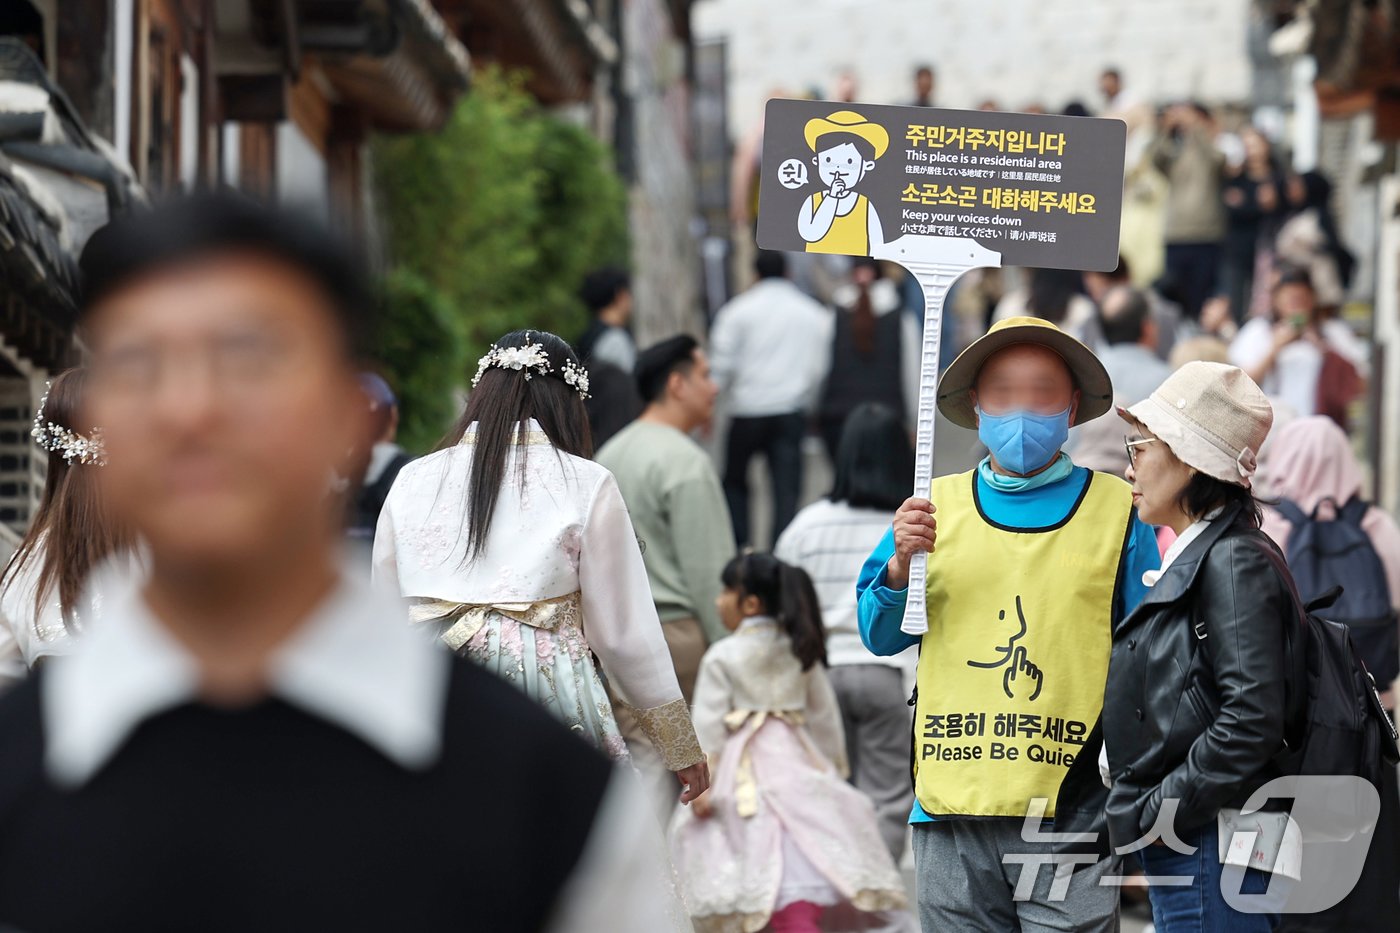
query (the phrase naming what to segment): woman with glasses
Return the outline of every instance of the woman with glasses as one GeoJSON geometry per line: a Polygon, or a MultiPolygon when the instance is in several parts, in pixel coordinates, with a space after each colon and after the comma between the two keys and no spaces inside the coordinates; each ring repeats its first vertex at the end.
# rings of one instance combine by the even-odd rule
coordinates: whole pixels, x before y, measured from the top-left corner
{"type": "Polygon", "coordinates": [[[1171,527],[1178,534],[1158,570],[1145,575],[1149,595],[1114,633],[1102,718],[1105,752],[1101,765],[1111,786],[1107,807],[1110,842],[1119,851],[1136,849],[1148,877],[1160,880],[1148,888],[1158,933],[1261,933],[1276,928],[1277,915],[1241,912],[1225,901],[1221,884],[1246,896],[1263,894],[1271,875],[1252,866],[1265,865],[1296,879],[1299,841],[1285,813],[1264,812],[1242,817],[1238,810],[1255,790],[1280,774],[1272,760],[1283,745],[1285,697],[1284,625],[1297,616],[1285,565],[1271,541],[1260,530],[1260,509],[1250,489],[1258,451],[1272,426],[1273,412],[1264,394],[1242,370],[1225,364],[1194,362],[1177,371],[1148,400],[1118,412],[1133,429],[1126,443],[1134,504],[1144,522],[1171,527]],[[1257,831],[1254,849],[1228,845],[1238,831],[1257,831]],[[1167,875],[1190,883],[1164,884],[1167,875]]]}

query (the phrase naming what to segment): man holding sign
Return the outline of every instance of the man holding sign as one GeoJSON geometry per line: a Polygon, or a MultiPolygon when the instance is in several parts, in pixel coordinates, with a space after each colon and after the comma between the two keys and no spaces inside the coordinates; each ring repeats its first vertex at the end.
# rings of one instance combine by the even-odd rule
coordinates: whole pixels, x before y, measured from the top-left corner
{"type": "Polygon", "coordinates": [[[1142,575],[1160,564],[1153,532],[1137,518],[1127,483],[1077,466],[1060,450],[1071,426],[1106,413],[1113,397],[1108,374],[1091,351],[1047,321],[1017,317],[1000,323],[958,357],[939,382],[938,407],[953,423],[976,429],[990,452],[974,472],[934,479],[930,497],[907,499],[859,578],[859,618],[863,641],[877,655],[886,656],[920,644],[913,762],[917,802],[912,815],[921,918],[925,929],[964,929],[974,919],[992,929],[1116,930],[1117,888],[1098,884],[1110,862],[1076,872],[1063,899],[1051,896],[1052,871],[1041,867],[1029,899],[1016,899],[1022,868],[1004,856],[1050,853],[1049,844],[1023,840],[1023,821],[1035,798],[1044,798],[1047,820],[1063,814],[1079,828],[1099,826],[1105,792],[1096,769],[1099,719],[1112,629],[1145,594],[1142,575]],[[911,560],[927,552],[927,627],[922,638],[902,632],[911,560]]]}
{"type": "Polygon", "coordinates": [[[918,280],[926,299],[914,491],[860,577],[859,618],[863,640],[878,655],[921,645],[913,743],[915,849],[923,929],[1113,930],[1117,924],[1117,890],[1103,880],[1112,863],[1081,850],[1073,877],[1050,846],[1100,841],[1106,792],[1097,772],[1098,729],[1112,628],[1143,595],[1142,573],[1159,565],[1154,535],[1136,517],[1130,489],[1122,480],[1078,467],[1060,451],[1070,427],[1107,413],[1113,396],[1109,376],[1089,349],[1045,320],[1022,318],[1001,322],[938,376],[942,301],[953,281],[968,268],[1003,265],[1108,271],[1117,265],[1126,130],[1122,121],[772,99],[764,123],[765,182],[760,191],[759,245],[765,249],[840,252],[899,262],[918,280]],[[933,479],[934,406],[955,423],[977,431],[992,454],[970,473],[933,479]]]}

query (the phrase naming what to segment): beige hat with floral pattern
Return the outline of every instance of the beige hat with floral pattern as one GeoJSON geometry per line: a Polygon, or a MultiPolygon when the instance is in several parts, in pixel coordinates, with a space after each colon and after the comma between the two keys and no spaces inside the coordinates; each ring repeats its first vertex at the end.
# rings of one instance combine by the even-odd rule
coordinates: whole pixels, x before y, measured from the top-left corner
{"type": "Polygon", "coordinates": [[[1273,424],[1273,408],[1259,386],[1242,370],[1232,365],[1194,360],[1178,369],[1147,399],[1126,409],[1120,406],[1116,411],[1126,420],[1139,422],[1167,445],[1178,459],[1199,471],[1220,480],[1249,488],[1257,465],[1257,456],[1273,424]]]}

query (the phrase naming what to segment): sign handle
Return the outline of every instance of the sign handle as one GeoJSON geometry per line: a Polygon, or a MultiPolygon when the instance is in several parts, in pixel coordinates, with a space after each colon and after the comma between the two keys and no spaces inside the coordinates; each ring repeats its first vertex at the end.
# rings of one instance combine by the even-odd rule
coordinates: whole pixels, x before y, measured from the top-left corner
{"type": "MultiPolygon", "coordinates": [[[[876,249],[874,258],[896,261],[911,274],[921,286],[926,304],[921,349],[919,391],[916,425],[914,496],[927,498],[931,491],[942,322],[945,299],[954,281],[965,272],[974,268],[1001,266],[1001,256],[971,239],[905,235],[876,249]]],[[[921,635],[927,632],[926,592],[927,555],[919,552],[911,561],[905,613],[901,631],[911,635],[921,635]]]]}

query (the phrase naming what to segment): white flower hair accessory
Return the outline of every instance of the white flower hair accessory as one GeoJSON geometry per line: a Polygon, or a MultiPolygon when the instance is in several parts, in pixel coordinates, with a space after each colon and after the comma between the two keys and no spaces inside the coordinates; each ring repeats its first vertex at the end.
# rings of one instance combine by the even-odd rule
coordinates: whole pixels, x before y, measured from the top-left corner
{"type": "Polygon", "coordinates": [[[74,464],[102,466],[107,462],[100,429],[94,428],[89,436],[84,436],[44,419],[43,415],[52,382],[46,384],[46,388],[38,406],[31,433],[39,447],[49,452],[60,453],[68,464],[74,464]]]}
{"type": "Polygon", "coordinates": [[[582,398],[586,399],[590,398],[589,391],[590,386],[587,372],[580,365],[569,359],[564,365],[563,378],[565,382],[574,388],[582,398]]]}
{"type": "MultiPolygon", "coordinates": [[[[531,341],[527,333],[525,345],[518,347],[500,347],[493,344],[489,351],[479,359],[477,371],[471,383],[473,388],[477,387],[485,372],[492,368],[510,369],[521,373],[527,382],[535,375],[547,376],[556,373],[547,353],[542,345],[531,341]]],[[[589,381],[586,371],[573,360],[566,360],[559,376],[585,399],[589,398],[589,381]]]]}

